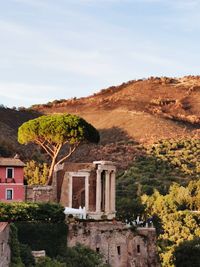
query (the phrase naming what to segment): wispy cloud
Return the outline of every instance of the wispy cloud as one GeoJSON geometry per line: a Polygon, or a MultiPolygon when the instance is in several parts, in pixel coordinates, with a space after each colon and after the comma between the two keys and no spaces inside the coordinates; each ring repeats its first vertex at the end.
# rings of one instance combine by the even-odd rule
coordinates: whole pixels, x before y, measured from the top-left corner
{"type": "Polygon", "coordinates": [[[21,36],[26,35],[30,33],[25,27],[14,22],[7,20],[2,20],[1,18],[0,23],[0,29],[1,35],[4,31],[6,34],[10,34],[21,35],[21,36]]]}
{"type": "Polygon", "coordinates": [[[55,87],[47,85],[39,85],[41,84],[35,85],[31,84],[13,83],[0,83],[0,98],[6,98],[13,102],[17,104],[21,103],[26,103],[29,105],[35,103],[43,103],[48,101],[49,97],[53,99],[55,96],[56,92],[60,90],[63,92],[64,88],[55,87]]]}
{"type": "Polygon", "coordinates": [[[0,97],[14,105],[22,105],[48,101],[50,99],[86,95],[105,86],[116,84],[131,79],[152,75],[168,75],[175,76],[194,72],[199,69],[200,56],[198,50],[200,28],[199,19],[199,10],[200,0],[94,0],[7,0],[1,5],[0,34],[0,97]],[[35,98],[35,92],[39,92],[35,98]]]}

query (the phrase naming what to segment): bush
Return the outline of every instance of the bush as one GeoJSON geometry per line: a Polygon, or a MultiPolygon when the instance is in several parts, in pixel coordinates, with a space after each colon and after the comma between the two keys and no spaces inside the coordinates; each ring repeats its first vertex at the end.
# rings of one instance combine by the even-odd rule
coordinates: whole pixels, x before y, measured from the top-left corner
{"type": "Polygon", "coordinates": [[[65,256],[60,259],[60,261],[65,262],[67,267],[92,267],[96,266],[100,267],[104,267],[109,266],[104,264],[103,265],[102,257],[101,255],[95,252],[89,248],[79,244],[72,248],[68,248],[66,253],[65,256]]]}
{"type": "Polygon", "coordinates": [[[193,240],[189,241],[185,241],[178,246],[175,250],[174,255],[174,262],[176,267],[186,267],[190,266],[191,267],[195,267],[200,266],[200,238],[196,238],[193,240]]]}
{"type": "Polygon", "coordinates": [[[25,266],[26,267],[31,267],[35,266],[35,260],[32,254],[31,249],[28,245],[24,244],[20,244],[20,256],[22,261],[25,266]]]}
{"type": "Polygon", "coordinates": [[[54,203],[26,203],[22,202],[10,203],[2,203],[1,201],[0,206],[0,221],[35,221],[56,222],[62,222],[65,220],[64,209],[60,204],[54,203]]]}
{"type": "Polygon", "coordinates": [[[65,263],[62,263],[54,259],[52,259],[48,257],[43,257],[39,259],[36,265],[36,267],[67,267],[65,263]]]}
{"type": "Polygon", "coordinates": [[[18,233],[17,229],[14,224],[10,224],[10,233],[9,242],[11,253],[11,260],[10,267],[22,267],[24,266],[21,260],[20,255],[20,248],[18,238],[18,233]]]}
{"type": "Polygon", "coordinates": [[[31,248],[31,250],[45,250],[47,255],[52,258],[57,256],[60,255],[64,255],[66,251],[67,247],[67,225],[64,223],[56,223],[34,222],[18,222],[14,224],[17,226],[18,232],[18,236],[19,240],[21,243],[29,245],[31,248]]]}

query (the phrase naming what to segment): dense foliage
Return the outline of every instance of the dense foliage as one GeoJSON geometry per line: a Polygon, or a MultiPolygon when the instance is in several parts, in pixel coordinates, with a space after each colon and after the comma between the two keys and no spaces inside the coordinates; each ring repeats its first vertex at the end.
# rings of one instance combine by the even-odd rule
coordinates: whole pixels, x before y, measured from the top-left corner
{"type": "Polygon", "coordinates": [[[22,202],[4,203],[0,202],[0,221],[35,221],[56,222],[63,222],[65,218],[64,212],[63,214],[64,209],[61,205],[54,203],[28,203],[22,202]]]}
{"type": "Polygon", "coordinates": [[[141,213],[143,208],[140,204],[140,197],[144,194],[151,195],[156,188],[161,194],[166,194],[170,186],[174,181],[182,185],[187,185],[190,180],[197,179],[200,177],[200,140],[164,140],[147,148],[146,151],[146,155],[136,158],[131,167],[126,171],[117,177],[117,204],[119,217],[122,217],[123,213],[127,206],[130,211],[134,208],[135,212],[135,216],[141,213]]]}
{"type": "Polygon", "coordinates": [[[153,217],[156,226],[159,234],[158,239],[158,243],[162,266],[173,266],[173,255],[174,251],[180,244],[186,240],[192,240],[195,238],[200,236],[200,180],[196,181],[191,181],[187,187],[184,187],[177,184],[173,184],[169,189],[169,193],[165,195],[162,195],[156,190],[152,196],[143,195],[142,198],[143,202],[146,206],[146,211],[148,215],[153,217]]]}
{"type": "Polygon", "coordinates": [[[31,267],[35,265],[35,260],[32,254],[31,249],[27,244],[20,244],[20,256],[23,263],[25,267],[31,267]]]}
{"type": "Polygon", "coordinates": [[[156,144],[151,147],[150,146],[149,152],[150,154],[159,159],[170,164],[171,166],[183,174],[184,174],[186,179],[188,180],[196,178],[200,178],[200,140],[198,139],[190,139],[188,140],[177,140],[179,141],[171,140],[163,140],[156,144]]]}
{"type": "Polygon", "coordinates": [[[40,267],[92,267],[96,266],[101,267],[108,267],[109,265],[103,264],[102,257],[101,255],[88,248],[78,244],[78,245],[72,248],[67,248],[67,227],[65,223],[55,223],[33,222],[17,222],[12,226],[14,229],[14,238],[12,237],[12,245],[11,247],[13,252],[12,257],[12,267],[35,267],[33,266],[40,267]],[[48,257],[41,258],[36,264],[31,254],[31,250],[45,250],[48,257]]]}
{"type": "Polygon", "coordinates": [[[145,149],[147,154],[136,158],[129,170],[121,174],[117,178],[117,213],[119,218],[131,220],[140,215],[145,219],[150,217],[153,218],[159,236],[158,241],[158,245],[161,261],[163,266],[173,266],[173,253],[180,243],[186,240],[192,240],[200,235],[200,213],[196,212],[200,210],[200,140],[193,139],[189,140],[163,140],[145,149]]]}
{"type": "Polygon", "coordinates": [[[193,240],[189,241],[185,241],[180,244],[175,250],[174,257],[174,262],[176,267],[186,267],[190,266],[191,267],[195,267],[200,266],[200,238],[196,238],[193,240]]]}
{"type": "Polygon", "coordinates": [[[10,224],[10,229],[9,244],[11,252],[11,258],[10,267],[23,267],[23,264],[20,255],[20,244],[18,240],[18,233],[17,229],[14,224],[10,224]]]}
{"type": "Polygon", "coordinates": [[[102,257],[101,255],[86,247],[82,245],[79,244],[72,248],[67,248],[65,252],[62,256],[58,255],[57,258],[51,258],[47,256],[45,257],[41,257],[36,264],[26,265],[26,263],[25,266],[30,267],[80,267],[109,267],[109,265],[103,263],[102,257]]]}
{"type": "Polygon", "coordinates": [[[18,130],[18,139],[19,143],[24,144],[31,142],[35,143],[42,147],[52,160],[49,172],[49,177],[47,183],[50,184],[52,180],[52,176],[53,170],[55,165],[61,163],[65,160],[70,157],[73,152],[74,152],[81,142],[86,141],[96,143],[99,141],[99,134],[97,130],[90,124],[83,119],[75,115],[67,114],[57,114],[53,115],[48,115],[37,118],[26,122],[21,125],[18,130]],[[61,149],[65,144],[65,155],[60,158],[58,157],[60,153],[61,149]]]}
{"type": "Polygon", "coordinates": [[[66,264],[59,261],[55,259],[51,259],[50,257],[43,257],[39,259],[36,265],[36,267],[69,267],[67,266],[66,265],[66,264]]]}
{"type": "Polygon", "coordinates": [[[44,185],[46,182],[48,178],[49,168],[47,164],[45,163],[39,163],[33,160],[30,161],[26,163],[26,167],[24,169],[25,183],[29,185],[44,185]]]}
{"type": "Polygon", "coordinates": [[[64,223],[31,222],[16,222],[15,225],[17,226],[18,232],[18,238],[20,242],[20,243],[29,245],[30,246],[32,250],[45,250],[47,255],[52,258],[54,258],[58,255],[64,255],[67,248],[67,225],[63,222],[64,223]]]}
{"type": "Polygon", "coordinates": [[[61,262],[65,262],[66,263],[66,267],[93,267],[95,266],[102,267],[110,266],[108,265],[103,264],[102,257],[101,255],[95,252],[89,248],[79,244],[72,248],[68,248],[66,253],[65,256],[60,259],[61,262]]]}

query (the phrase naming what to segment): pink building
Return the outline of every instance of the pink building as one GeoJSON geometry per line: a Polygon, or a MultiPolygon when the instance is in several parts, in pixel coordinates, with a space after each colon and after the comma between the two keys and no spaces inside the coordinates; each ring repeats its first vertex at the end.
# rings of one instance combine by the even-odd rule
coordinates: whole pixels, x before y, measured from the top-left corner
{"type": "Polygon", "coordinates": [[[4,158],[0,157],[0,201],[5,202],[24,201],[25,199],[24,177],[24,173],[23,169],[25,165],[20,159],[16,157],[14,158],[4,158]]]}

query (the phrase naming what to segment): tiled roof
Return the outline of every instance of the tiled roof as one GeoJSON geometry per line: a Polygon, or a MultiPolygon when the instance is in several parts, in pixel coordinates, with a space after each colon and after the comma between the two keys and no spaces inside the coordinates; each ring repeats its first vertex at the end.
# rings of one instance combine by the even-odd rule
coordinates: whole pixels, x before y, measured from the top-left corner
{"type": "Polygon", "coordinates": [[[5,229],[8,224],[8,222],[0,222],[0,232],[1,232],[5,229]]]}
{"type": "Polygon", "coordinates": [[[25,165],[20,159],[16,158],[6,158],[0,157],[0,166],[11,166],[9,167],[15,166],[20,167],[24,167],[25,165]]]}

